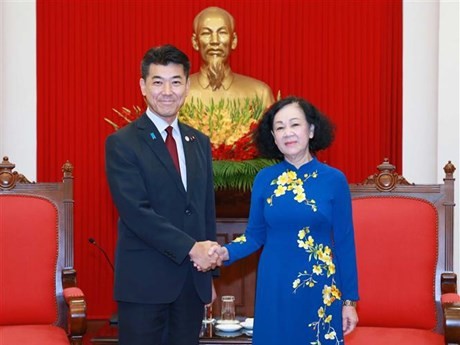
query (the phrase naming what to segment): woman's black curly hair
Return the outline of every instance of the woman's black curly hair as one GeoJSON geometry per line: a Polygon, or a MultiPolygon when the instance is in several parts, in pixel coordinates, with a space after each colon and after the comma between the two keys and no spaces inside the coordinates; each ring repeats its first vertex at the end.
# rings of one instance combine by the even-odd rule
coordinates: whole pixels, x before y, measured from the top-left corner
{"type": "Polygon", "coordinates": [[[322,114],[318,109],[306,100],[302,98],[294,96],[289,96],[274,103],[267,109],[254,133],[253,137],[260,155],[267,158],[274,158],[281,159],[284,157],[276,145],[272,134],[274,118],[278,111],[289,104],[296,103],[305,115],[308,124],[314,125],[314,137],[309,140],[309,150],[312,155],[321,150],[325,149],[330,146],[334,139],[334,134],[335,126],[326,115],[322,114]]]}

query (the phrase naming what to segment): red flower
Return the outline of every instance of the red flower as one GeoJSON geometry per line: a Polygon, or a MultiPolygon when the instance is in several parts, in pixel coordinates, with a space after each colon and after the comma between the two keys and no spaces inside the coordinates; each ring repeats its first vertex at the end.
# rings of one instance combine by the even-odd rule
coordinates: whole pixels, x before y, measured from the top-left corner
{"type": "Polygon", "coordinates": [[[223,144],[216,146],[212,148],[212,155],[214,160],[229,160],[238,161],[254,159],[258,156],[258,152],[252,138],[254,130],[257,128],[257,123],[253,123],[250,128],[248,132],[232,145],[227,145],[223,144]]]}

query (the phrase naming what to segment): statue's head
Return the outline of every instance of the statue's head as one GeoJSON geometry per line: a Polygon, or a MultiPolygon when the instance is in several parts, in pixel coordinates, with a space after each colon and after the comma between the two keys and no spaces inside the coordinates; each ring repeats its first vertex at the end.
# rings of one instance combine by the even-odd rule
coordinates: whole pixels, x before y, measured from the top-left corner
{"type": "Polygon", "coordinates": [[[237,36],[234,30],[235,26],[233,16],[224,9],[217,7],[208,7],[198,13],[194,20],[193,25],[192,45],[195,50],[199,52],[203,63],[207,65],[211,65],[216,63],[221,64],[227,64],[228,58],[232,50],[236,48],[237,44],[237,36]]]}

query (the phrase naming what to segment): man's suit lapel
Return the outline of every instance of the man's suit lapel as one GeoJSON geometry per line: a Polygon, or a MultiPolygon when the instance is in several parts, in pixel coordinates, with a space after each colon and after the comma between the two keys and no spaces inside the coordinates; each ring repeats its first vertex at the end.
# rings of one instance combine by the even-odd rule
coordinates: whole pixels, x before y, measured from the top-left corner
{"type": "MultiPolygon", "coordinates": [[[[167,149],[163,139],[160,133],[156,127],[144,112],[137,122],[137,126],[139,134],[146,143],[157,157],[160,163],[163,164],[171,176],[174,180],[180,190],[185,194],[186,192],[182,182],[180,174],[177,171],[175,167],[171,157],[167,149]]],[[[187,167],[187,175],[188,173],[188,165],[187,167]]]]}
{"type": "Polygon", "coordinates": [[[199,171],[199,165],[197,159],[198,159],[197,152],[197,145],[200,145],[197,141],[193,131],[189,127],[181,125],[180,121],[179,123],[184,150],[184,152],[187,168],[187,194],[189,198],[194,187],[193,177],[203,173],[199,171]]]}

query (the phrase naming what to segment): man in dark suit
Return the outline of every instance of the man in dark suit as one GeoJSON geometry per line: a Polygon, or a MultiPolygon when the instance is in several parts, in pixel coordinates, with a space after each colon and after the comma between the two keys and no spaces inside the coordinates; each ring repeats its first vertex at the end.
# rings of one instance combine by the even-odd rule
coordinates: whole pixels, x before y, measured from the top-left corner
{"type": "Polygon", "coordinates": [[[119,345],[158,345],[167,329],[166,339],[167,345],[198,345],[204,306],[215,297],[211,271],[220,263],[217,255],[208,255],[209,248],[216,243],[215,210],[211,148],[209,138],[200,132],[177,121],[177,115],[187,95],[190,84],[189,78],[190,62],[185,54],[170,44],[147,50],[141,64],[140,89],[148,105],[147,110],[141,117],[108,137],[106,141],[106,172],[112,196],[119,213],[118,236],[115,260],[115,271],[114,296],[118,303],[119,331],[119,345]],[[205,268],[206,272],[198,272],[193,265],[205,268]],[[167,145],[174,141],[173,151],[169,151],[167,145]]]}

